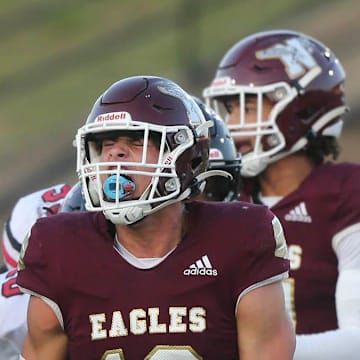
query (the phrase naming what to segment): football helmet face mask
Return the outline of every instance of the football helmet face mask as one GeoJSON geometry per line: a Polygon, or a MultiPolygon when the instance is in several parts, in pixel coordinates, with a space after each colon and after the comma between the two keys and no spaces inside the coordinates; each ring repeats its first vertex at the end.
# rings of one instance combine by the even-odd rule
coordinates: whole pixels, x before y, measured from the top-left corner
{"type": "Polygon", "coordinates": [[[240,190],[241,181],[240,176],[241,160],[241,156],[236,152],[236,148],[224,121],[211,109],[198,98],[194,96],[194,99],[202,111],[206,120],[213,122],[213,125],[210,129],[210,146],[208,170],[219,170],[229,173],[232,177],[225,177],[222,175],[214,176],[207,179],[204,190],[203,190],[207,200],[212,201],[230,201],[237,200],[240,190]]]}
{"type": "Polygon", "coordinates": [[[235,44],[225,55],[221,61],[211,85],[204,89],[203,95],[207,103],[219,113],[226,112],[224,101],[235,96],[239,103],[239,118],[237,123],[231,122],[228,127],[236,143],[243,138],[255,137],[253,149],[242,156],[242,175],[250,177],[257,175],[266,168],[268,164],[306,147],[309,136],[339,136],[342,128],[342,116],[348,109],[345,103],[343,88],[345,77],[345,73],[340,63],[331,51],[317,40],[300,33],[284,30],[256,33],[235,44]],[[251,123],[246,121],[246,104],[250,96],[256,99],[256,121],[251,123]],[[272,110],[264,119],[263,114],[264,97],[272,103],[272,110]]]}
{"type": "Polygon", "coordinates": [[[196,186],[198,176],[206,170],[208,161],[209,143],[209,128],[212,124],[206,121],[195,101],[178,85],[167,79],[148,76],[135,76],[118,81],[108,88],[95,103],[84,126],[79,129],[76,136],[77,156],[77,170],[82,186],[86,209],[90,211],[102,211],[112,223],[127,225],[134,223],[165,206],[191,196],[193,186],[196,186]],[[121,161],[101,162],[101,139],[120,137],[123,133],[129,136],[135,135],[142,145],[142,154],[139,161],[121,161]],[[137,185],[134,179],[140,176],[145,177],[149,185],[138,197],[133,197],[137,185]],[[156,161],[150,161],[148,154],[148,146],[155,138],[159,151],[156,161]]]}

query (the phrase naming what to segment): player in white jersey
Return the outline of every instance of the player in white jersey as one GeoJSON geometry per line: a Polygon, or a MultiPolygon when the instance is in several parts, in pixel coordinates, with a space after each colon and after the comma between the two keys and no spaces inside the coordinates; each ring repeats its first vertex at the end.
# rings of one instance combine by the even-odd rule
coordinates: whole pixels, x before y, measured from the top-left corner
{"type": "Polygon", "coordinates": [[[16,284],[16,279],[17,271],[14,269],[1,274],[0,275],[0,285],[1,289],[0,298],[0,359],[13,360],[18,359],[27,330],[26,317],[29,295],[22,293],[16,284]]]}
{"type": "Polygon", "coordinates": [[[8,270],[0,275],[0,359],[13,360],[18,359],[20,354],[27,330],[26,317],[29,295],[22,293],[16,283],[17,270],[15,269],[17,262],[20,250],[27,233],[36,219],[53,215],[61,211],[76,211],[82,209],[81,193],[79,183],[72,187],[65,184],[59,184],[34,192],[20,198],[17,202],[10,215],[9,220],[5,223],[2,244],[4,260],[8,270]]]}
{"type": "Polygon", "coordinates": [[[3,259],[7,269],[12,269],[16,268],[19,255],[22,243],[27,233],[35,221],[41,217],[47,217],[56,214],[59,210],[64,198],[71,188],[71,186],[66,184],[58,184],[47,188],[33,192],[18,199],[9,217],[4,226],[2,242],[2,251],[3,259]]]}

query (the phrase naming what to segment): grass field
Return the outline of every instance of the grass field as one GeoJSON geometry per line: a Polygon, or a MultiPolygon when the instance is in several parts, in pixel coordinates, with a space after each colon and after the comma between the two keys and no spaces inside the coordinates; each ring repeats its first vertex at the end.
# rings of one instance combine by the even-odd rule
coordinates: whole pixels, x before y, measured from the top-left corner
{"type": "Polygon", "coordinates": [[[241,37],[251,32],[275,28],[289,28],[306,32],[312,30],[311,34],[323,40],[345,54],[351,52],[352,59],[359,59],[359,49],[347,44],[348,36],[359,28],[354,9],[360,5],[356,0],[279,0],[268,2],[257,0],[200,0],[196,1],[184,0],[121,1],[109,0],[98,1],[84,0],[19,0],[15,2],[2,2],[0,9],[0,41],[1,55],[0,78],[0,118],[2,130],[0,134],[0,163],[2,168],[0,194],[0,221],[4,220],[13,204],[19,196],[48,185],[62,181],[75,182],[75,152],[71,145],[76,130],[84,121],[96,97],[116,79],[137,74],[155,74],[173,79],[197,95],[201,95],[201,90],[210,80],[217,64],[225,50],[241,37]],[[344,24],[339,20],[345,17],[344,24]]]}

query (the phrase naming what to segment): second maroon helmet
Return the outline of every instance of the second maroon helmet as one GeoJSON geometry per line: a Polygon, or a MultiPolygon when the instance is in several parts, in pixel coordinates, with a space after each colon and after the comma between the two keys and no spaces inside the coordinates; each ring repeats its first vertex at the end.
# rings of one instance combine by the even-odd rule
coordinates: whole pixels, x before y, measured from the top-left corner
{"type": "Polygon", "coordinates": [[[339,136],[342,126],[342,116],[347,110],[344,97],[345,72],[338,59],[327,47],[317,40],[304,34],[287,30],[278,30],[257,33],[243,39],[230,48],[221,60],[213,80],[209,87],[205,88],[203,94],[207,103],[221,113],[221,104],[228,97],[237,96],[243,109],[247,96],[257,96],[258,121],[251,125],[245,123],[245,111],[241,112],[238,124],[232,124],[228,126],[233,138],[244,136],[256,136],[258,140],[252,152],[244,155],[242,159],[242,173],[246,176],[255,176],[270,163],[291,153],[298,151],[306,146],[308,137],[321,136],[339,136]],[[264,96],[274,104],[268,119],[262,118],[261,109],[264,96]]]}

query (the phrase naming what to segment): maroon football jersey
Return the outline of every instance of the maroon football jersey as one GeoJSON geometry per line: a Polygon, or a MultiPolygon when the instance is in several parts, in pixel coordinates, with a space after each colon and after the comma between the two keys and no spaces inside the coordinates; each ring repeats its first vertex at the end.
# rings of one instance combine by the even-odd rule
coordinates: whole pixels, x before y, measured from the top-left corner
{"type": "Polygon", "coordinates": [[[22,261],[17,281],[20,286],[50,299],[57,304],[62,315],[65,330],[69,339],[69,359],[105,360],[142,359],[168,359],[173,358],[219,360],[238,359],[236,324],[236,304],[240,295],[251,286],[274,277],[280,280],[286,277],[289,265],[287,254],[280,254],[286,247],[283,240],[274,237],[274,215],[266,207],[238,202],[229,204],[194,202],[187,205],[189,213],[189,232],[175,250],[158,265],[149,269],[139,269],[131,265],[119,254],[114,245],[114,231],[101,213],[65,213],[46,219],[39,220],[33,228],[22,261]]]}
{"type": "MultiPolygon", "coordinates": [[[[284,283],[287,296],[287,305],[291,312],[298,334],[307,334],[321,332],[338,328],[335,305],[335,290],[338,274],[338,262],[332,246],[332,242],[335,236],[348,227],[360,222],[360,165],[347,163],[337,164],[328,162],[319,166],[305,180],[297,190],[285,197],[275,205],[271,209],[282,223],[289,248],[291,269],[289,278],[284,283]]],[[[245,195],[241,198],[245,201],[245,195]]]]}

